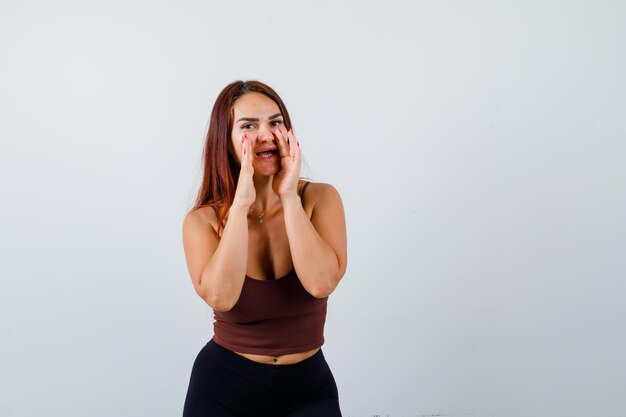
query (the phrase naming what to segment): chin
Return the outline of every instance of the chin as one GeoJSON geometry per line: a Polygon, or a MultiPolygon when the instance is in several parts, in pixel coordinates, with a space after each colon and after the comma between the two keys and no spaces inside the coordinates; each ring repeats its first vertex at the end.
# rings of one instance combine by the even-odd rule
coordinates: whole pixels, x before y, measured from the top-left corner
{"type": "Polygon", "coordinates": [[[258,167],[254,167],[254,174],[256,175],[269,176],[275,175],[279,172],[279,168],[277,167],[272,167],[274,168],[268,167],[264,167],[260,168],[258,167]]]}

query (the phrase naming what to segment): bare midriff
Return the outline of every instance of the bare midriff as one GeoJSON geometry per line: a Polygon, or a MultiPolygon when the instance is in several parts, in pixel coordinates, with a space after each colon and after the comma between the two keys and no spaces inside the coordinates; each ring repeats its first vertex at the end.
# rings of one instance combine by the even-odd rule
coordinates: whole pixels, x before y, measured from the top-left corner
{"type": "Polygon", "coordinates": [[[320,350],[319,347],[312,350],[304,352],[274,356],[268,355],[261,355],[245,353],[234,352],[252,361],[265,364],[284,365],[292,364],[300,362],[312,356],[320,350]]]}

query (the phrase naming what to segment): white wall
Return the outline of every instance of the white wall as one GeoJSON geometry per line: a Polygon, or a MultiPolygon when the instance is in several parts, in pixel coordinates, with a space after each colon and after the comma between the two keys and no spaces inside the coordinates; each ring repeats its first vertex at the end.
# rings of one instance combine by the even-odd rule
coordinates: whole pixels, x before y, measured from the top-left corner
{"type": "Polygon", "coordinates": [[[614,416],[626,414],[625,308],[626,188],[626,4],[619,1],[387,1],[383,2],[203,1],[4,1],[0,5],[0,185],[1,189],[0,338],[0,417],[180,416],[193,360],[212,335],[212,311],[195,293],[185,267],[180,224],[197,191],[203,136],[214,99],[226,84],[237,79],[258,79],[272,85],[287,102],[312,177],[335,185],[343,197],[348,224],[349,264],[347,273],[330,300],[324,351],[337,380],[345,417],[479,416],[614,416]]]}

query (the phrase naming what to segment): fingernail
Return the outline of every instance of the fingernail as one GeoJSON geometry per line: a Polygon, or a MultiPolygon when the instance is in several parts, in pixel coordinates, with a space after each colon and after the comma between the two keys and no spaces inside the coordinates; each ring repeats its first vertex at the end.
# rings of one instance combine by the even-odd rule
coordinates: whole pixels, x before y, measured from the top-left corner
{"type": "Polygon", "coordinates": [[[299,141],[297,141],[297,144],[299,148],[300,146],[299,141]]]}
{"type": "Polygon", "coordinates": [[[246,148],[244,146],[244,152],[243,152],[245,156],[246,152],[246,148]]]}

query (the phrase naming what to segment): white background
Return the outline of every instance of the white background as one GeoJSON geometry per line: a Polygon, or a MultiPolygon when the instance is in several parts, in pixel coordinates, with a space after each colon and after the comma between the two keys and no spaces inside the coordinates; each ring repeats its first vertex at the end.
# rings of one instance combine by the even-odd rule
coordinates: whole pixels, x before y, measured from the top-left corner
{"type": "Polygon", "coordinates": [[[1,261],[0,266],[0,417],[108,417],[181,415],[193,359],[212,335],[212,310],[195,294],[185,265],[180,226],[197,193],[202,146],[211,108],[220,89],[235,79],[258,79],[274,87],[288,105],[312,179],[333,184],[343,197],[348,225],[349,266],[345,277],[330,298],[324,352],[337,380],[344,417],[471,416],[475,417],[560,416],[617,416],[626,414],[625,256],[626,252],[626,4],[619,1],[242,1],[1,1],[0,10],[1,261]]]}

